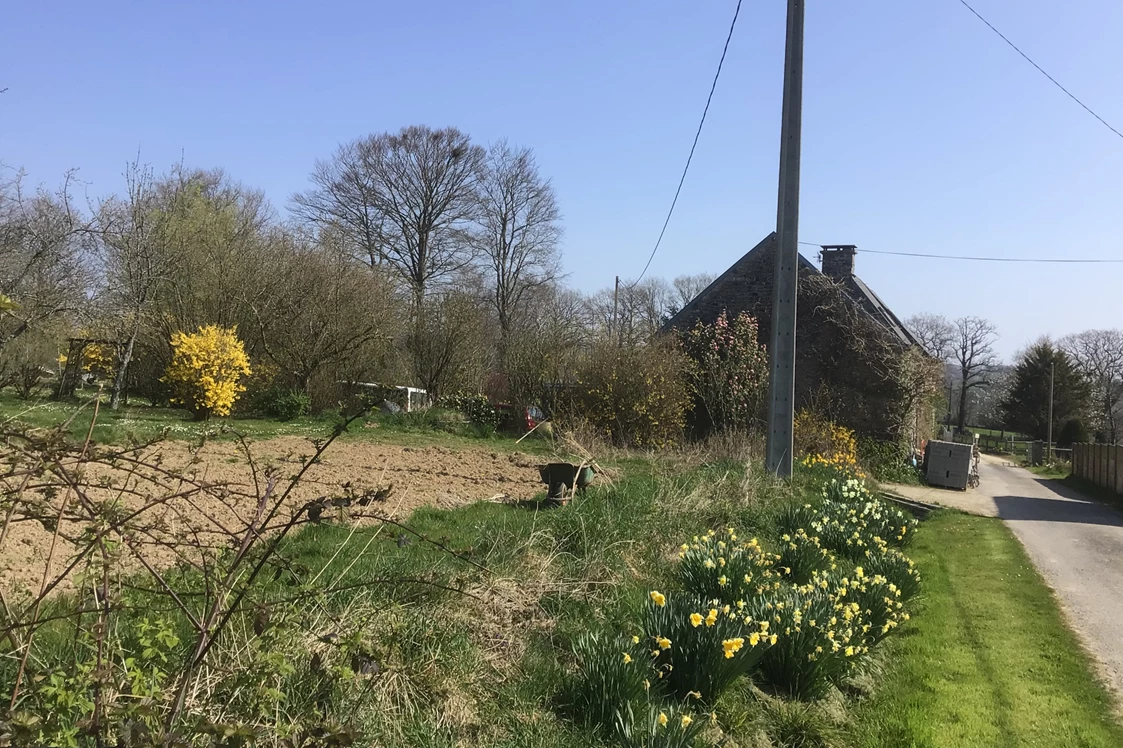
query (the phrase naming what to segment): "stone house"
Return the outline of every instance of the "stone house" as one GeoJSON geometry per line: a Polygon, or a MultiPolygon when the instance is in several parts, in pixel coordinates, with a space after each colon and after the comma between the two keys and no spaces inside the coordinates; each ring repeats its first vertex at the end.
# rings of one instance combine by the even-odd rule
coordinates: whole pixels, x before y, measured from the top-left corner
{"type": "MultiPolygon", "coordinates": [[[[939,395],[941,368],[930,358],[895,314],[854,272],[856,247],[848,245],[822,247],[822,271],[801,255],[799,259],[799,295],[797,305],[796,408],[813,408],[861,434],[884,439],[905,439],[915,444],[930,436],[934,423],[933,398],[939,395]]],[[[760,242],[664,324],[664,331],[689,329],[698,323],[711,324],[724,310],[731,316],[746,312],[758,320],[761,341],[767,344],[771,337],[772,295],[776,238],[775,232],[760,242]]]]}

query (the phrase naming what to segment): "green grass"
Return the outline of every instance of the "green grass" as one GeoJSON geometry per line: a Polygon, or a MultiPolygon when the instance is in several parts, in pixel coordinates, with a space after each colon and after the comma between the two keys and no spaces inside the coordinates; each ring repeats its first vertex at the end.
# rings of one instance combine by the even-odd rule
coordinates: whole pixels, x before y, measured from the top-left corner
{"type": "Polygon", "coordinates": [[[1052,463],[1035,466],[1027,466],[1026,469],[1038,476],[1046,479],[1063,481],[1071,476],[1071,466],[1067,463],[1052,463]]]}
{"type": "MultiPolygon", "coordinates": [[[[807,499],[813,477],[800,471],[792,488],[777,485],[757,467],[719,461],[682,471],[659,459],[620,461],[625,474],[613,485],[597,485],[564,509],[484,503],[449,510],[422,508],[409,519],[411,529],[453,551],[453,555],[395,527],[351,529],[330,523],[309,527],[282,544],[286,571],[265,575],[250,596],[253,601],[285,599],[318,574],[317,590],[330,585],[348,589],[322,596],[318,604],[289,617],[286,656],[299,670],[282,686],[296,708],[309,689],[307,638],[333,627],[326,615],[355,627],[372,648],[385,676],[377,681],[376,703],[357,716],[366,745],[568,748],[607,746],[605,739],[570,721],[555,700],[573,661],[572,648],[579,635],[592,629],[624,632],[639,618],[649,590],[672,586],[674,548],[686,538],[710,528],[737,527],[741,535],[776,542],[778,512],[788,498],[807,499]]],[[[866,748],[953,748],[959,746],[1123,746],[1123,730],[1112,720],[1110,699],[1096,682],[1073,634],[1064,625],[1054,600],[1009,532],[997,521],[939,512],[922,525],[908,552],[921,566],[925,595],[922,608],[880,651],[884,672],[872,687],[837,698],[834,706],[764,701],[745,684],[717,705],[722,725],[733,745],[753,745],[760,728],[774,735],[843,732],[833,745],[866,748]]],[[[393,421],[372,430],[396,441],[418,437],[478,443],[465,436],[408,431],[411,424],[393,421]]],[[[44,632],[58,663],[73,662],[77,654],[71,629],[44,632]]],[[[237,651],[244,622],[232,629],[230,651],[237,651]]],[[[137,592],[129,601],[140,606],[154,601],[137,592]]],[[[12,676],[0,666],[0,687],[12,676]]],[[[187,627],[180,621],[181,638],[187,647],[187,627]]],[[[169,575],[190,588],[190,578],[169,575]]]]}
{"type": "Polygon", "coordinates": [[[852,744],[861,748],[973,748],[977,746],[1105,747],[1123,745],[1123,730],[1112,718],[1112,700],[1091,674],[1091,667],[1074,634],[1065,626],[1055,600],[1010,532],[997,520],[940,512],[924,523],[910,551],[922,570],[926,601],[909,629],[890,644],[890,666],[878,692],[857,710],[852,744]]]}
{"type": "MultiPolygon", "coordinates": [[[[200,438],[233,439],[235,431],[252,440],[288,436],[322,438],[329,436],[340,419],[338,413],[329,412],[283,421],[238,415],[201,421],[195,420],[186,410],[153,406],[136,401],[112,411],[103,398],[91,437],[94,443],[119,445],[162,438],[197,442],[200,438]]],[[[342,436],[346,440],[390,441],[405,446],[486,446],[492,450],[546,451],[543,441],[533,436],[516,445],[514,437],[485,431],[463,422],[446,411],[434,411],[406,414],[373,413],[342,436]]],[[[53,428],[69,421],[67,430],[73,440],[83,440],[89,430],[97,394],[91,391],[60,403],[45,397],[26,401],[18,398],[11,390],[0,390],[0,423],[10,420],[38,428],[53,428]]]]}

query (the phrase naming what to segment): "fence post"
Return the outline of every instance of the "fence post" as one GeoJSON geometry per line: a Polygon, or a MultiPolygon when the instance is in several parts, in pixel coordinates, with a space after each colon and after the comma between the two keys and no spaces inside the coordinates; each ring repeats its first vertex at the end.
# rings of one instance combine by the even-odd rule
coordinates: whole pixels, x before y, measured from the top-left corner
{"type": "Polygon", "coordinates": [[[1098,477],[1097,486],[1106,487],[1107,483],[1108,465],[1106,445],[1097,445],[1099,467],[1098,472],[1098,477]]]}
{"type": "Polygon", "coordinates": [[[1116,445],[1112,447],[1116,454],[1116,470],[1112,486],[1112,491],[1118,494],[1123,494],[1123,447],[1116,445]]]}
{"type": "Polygon", "coordinates": [[[1074,445],[1072,468],[1073,474],[1078,477],[1082,476],[1084,453],[1084,444],[1078,443],[1074,445]]]}
{"type": "Polygon", "coordinates": [[[1104,487],[1109,491],[1115,491],[1115,476],[1116,468],[1119,467],[1119,461],[1115,456],[1115,445],[1108,445],[1106,450],[1107,452],[1107,473],[1104,477],[1104,487]]]}

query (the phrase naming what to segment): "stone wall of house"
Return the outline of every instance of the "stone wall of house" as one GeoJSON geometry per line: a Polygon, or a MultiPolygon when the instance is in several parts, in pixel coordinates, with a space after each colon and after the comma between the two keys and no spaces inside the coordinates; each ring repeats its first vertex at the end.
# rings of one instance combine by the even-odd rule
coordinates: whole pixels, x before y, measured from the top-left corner
{"type": "MultiPolygon", "coordinates": [[[[907,399],[898,382],[896,365],[907,346],[847,297],[841,284],[819,273],[811,264],[801,261],[797,313],[796,408],[811,407],[828,414],[832,419],[869,437],[894,438],[907,435],[908,418],[900,404],[907,399]]],[[[758,319],[761,340],[767,344],[771,335],[773,261],[775,243],[773,235],[733,266],[703,294],[685,307],[674,321],[674,327],[685,330],[700,321],[710,325],[724,310],[732,316],[744,311],[758,319]]]]}

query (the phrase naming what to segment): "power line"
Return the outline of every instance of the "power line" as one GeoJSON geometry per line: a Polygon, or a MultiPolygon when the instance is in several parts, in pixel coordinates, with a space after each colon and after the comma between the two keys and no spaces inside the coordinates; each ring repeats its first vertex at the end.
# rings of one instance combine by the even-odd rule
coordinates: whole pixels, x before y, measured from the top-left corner
{"type": "Polygon", "coordinates": [[[1123,138],[1123,133],[1111,125],[1047,72],[1001,32],[965,0],[958,0],[965,7],[1021,56],[1057,87],[1101,123],[1119,137],[1123,138]]]}
{"type": "MultiPolygon", "coordinates": [[[[1123,259],[1071,258],[1058,258],[1000,257],[944,255],[931,253],[917,253],[871,250],[858,250],[863,253],[896,256],[952,260],[994,262],[1015,263],[1080,264],[1106,264],[1123,263],[1123,259]]],[[[821,247],[821,245],[810,242],[800,242],[801,245],[821,247]]]]}
{"type": "Polygon", "coordinates": [[[738,0],[729,30],[711,87],[689,154],[669,210],[655,245],[639,277],[632,283],[633,287],[640,282],[648,270],[665,234],[679,197],[704,125],[706,118],[722,69],[741,7],[742,0],[738,0]]]}

